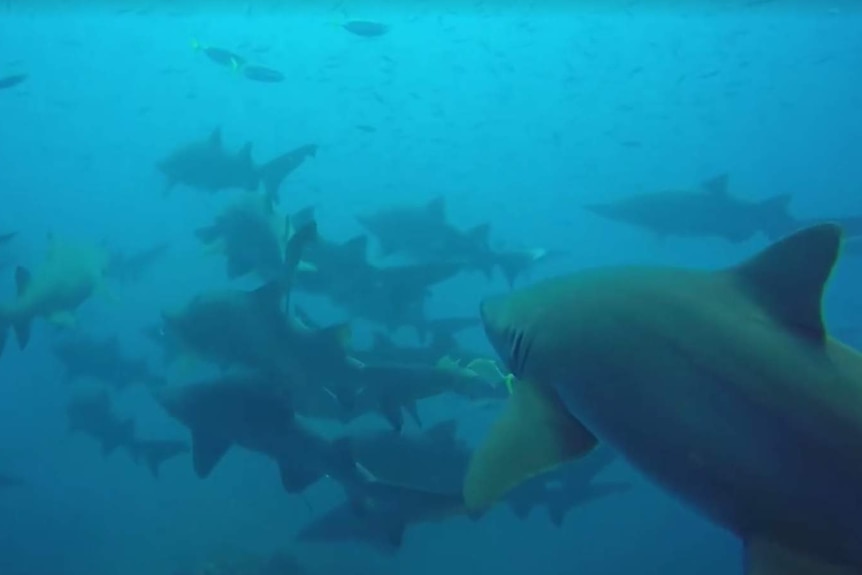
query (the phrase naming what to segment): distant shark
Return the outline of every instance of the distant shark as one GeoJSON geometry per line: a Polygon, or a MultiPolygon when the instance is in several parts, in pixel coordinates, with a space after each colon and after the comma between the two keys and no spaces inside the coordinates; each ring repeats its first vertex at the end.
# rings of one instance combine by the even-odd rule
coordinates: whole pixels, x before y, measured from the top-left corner
{"type": "Polygon", "coordinates": [[[179,183],[190,187],[212,192],[229,189],[257,190],[262,184],[267,198],[275,204],[278,200],[278,194],[282,181],[302,164],[306,158],[316,156],[317,145],[304,145],[282,155],[261,166],[255,164],[251,156],[251,143],[247,143],[238,153],[233,154],[225,151],[222,141],[221,129],[215,129],[206,140],[192,143],[177,149],[158,163],[158,168],[167,178],[168,189],[179,183]]]}
{"type": "Polygon", "coordinates": [[[266,378],[239,375],[156,390],[153,396],[167,412],[191,431],[194,469],[198,477],[207,477],[230,448],[235,445],[270,457],[278,465],[285,490],[291,493],[300,493],[327,474],[343,484],[350,494],[364,480],[356,467],[348,445],[342,441],[330,441],[317,434],[301,419],[295,416],[292,400],[288,388],[266,378]]]}
{"type": "Polygon", "coordinates": [[[279,278],[283,270],[284,247],[286,231],[283,219],[276,216],[269,201],[254,193],[250,193],[223,211],[212,224],[195,230],[196,236],[206,245],[223,253],[227,263],[227,276],[232,279],[255,272],[265,280],[274,280],[279,278]]]}
{"type": "Polygon", "coordinates": [[[17,232],[7,232],[5,233],[0,233],[0,247],[1,247],[9,243],[17,236],[17,232]]]}
{"type": "MultiPolygon", "coordinates": [[[[383,433],[364,434],[352,440],[354,455],[357,461],[388,489],[380,493],[370,492],[365,501],[363,513],[356,513],[355,506],[345,504],[336,507],[313,520],[299,532],[299,540],[329,543],[352,541],[366,543],[384,552],[395,552],[402,544],[405,532],[411,525],[441,520],[465,514],[476,520],[480,515],[466,512],[461,492],[471,453],[467,444],[456,436],[456,422],[443,421],[420,434],[398,435],[383,433]]],[[[616,457],[610,450],[601,449],[584,460],[564,466],[555,472],[527,482],[506,496],[506,501],[520,519],[526,518],[534,508],[545,508],[555,526],[561,526],[568,512],[576,507],[612,494],[623,492],[629,488],[628,483],[594,482],[595,477],[616,457]]]]}
{"type": "Polygon", "coordinates": [[[12,303],[0,306],[0,355],[4,347],[9,326],[14,330],[20,348],[25,349],[29,341],[31,323],[34,318],[41,317],[61,326],[68,326],[74,323],[74,313],[78,307],[104,286],[104,274],[108,260],[107,254],[91,245],[62,242],[53,238],[43,264],[32,275],[26,268],[18,267],[15,276],[18,297],[12,303]]]}
{"type": "Polygon", "coordinates": [[[538,264],[567,253],[559,250],[536,249],[498,250],[492,248],[490,241],[490,224],[481,224],[466,230],[462,230],[452,225],[447,218],[445,197],[439,195],[423,205],[407,205],[395,206],[370,214],[359,215],[357,219],[362,226],[377,239],[383,256],[398,255],[406,256],[415,264],[438,264],[445,263],[457,266],[457,270],[482,272],[486,277],[491,277],[495,269],[499,269],[511,287],[521,275],[529,272],[538,264]]]}
{"type": "Polygon", "coordinates": [[[820,312],[824,288],[838,257],[842,234],[839,226],[823,224],[793,233],[738,266],[714,272],[675,268],[643,267],[600,268],[546,281],[509,295],[486,299],[480,307],[488,338],[517,379],[512,397],[486,441],[474,455],[465,482],[465,502],[471,510],[483,509],[527,478],[591,452],[599,441],[608,443],[642,471],[745,541],[745,570],[749,575],[826,574],[856,575],[862,571],[862,387],[862,355],[827,335],[820,312]]]}
{"type": "Polygon", "coordinates": [[[674,236],[687,237],[716,237],[735,243],[747,241],[759,233],[764,233],[770,240],[796,229],[796,221],[787,211],[791,198],[789,194],[778,195],[761,201],[750,201],[732,196],[728,191],[728,176],[723,174],[704,181],[698,189],[663,191],[632,196],[612,203],[599,203],[583,206],[589,211],[604,218],[637,226],[648,230],[662,237],[674,236]]]}
{"type": "Polygon", "coordinates": [[[159,386],[165,383],[164,378],[154,373],[145,360],[130,358],[123,351],[117,337],[100,338],[80,333],[74,335],[58,338],[52,345],[52,350],[55,356],[63,365],[69,378],[91,378],[118,389],[137,383],[149,386],[159,386]]]}

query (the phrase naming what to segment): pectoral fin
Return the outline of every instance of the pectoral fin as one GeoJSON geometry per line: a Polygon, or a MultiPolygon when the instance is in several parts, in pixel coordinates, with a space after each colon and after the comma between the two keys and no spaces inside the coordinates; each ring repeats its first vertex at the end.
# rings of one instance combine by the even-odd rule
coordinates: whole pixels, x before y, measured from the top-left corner
{"type": "Polygon", "coordinates": [[[858,570],[827,563],[820,560],[783,546],[768,539],[759,537],[749,537],[745,545],[745,575],[858,575],[858,570]]]}
{"type": "Polygon", "coordinates": [[[513,391],[499,419],[495,422],[489,435],[473,455],[464,484],[464,497],[467,508],[471,511],[489,507],[511,489],[527,479],[555,467],[561,463],[588,453],[597,443],[596,438],[566,410],[556,395],[544,387],[516,380],[513,391]]]}

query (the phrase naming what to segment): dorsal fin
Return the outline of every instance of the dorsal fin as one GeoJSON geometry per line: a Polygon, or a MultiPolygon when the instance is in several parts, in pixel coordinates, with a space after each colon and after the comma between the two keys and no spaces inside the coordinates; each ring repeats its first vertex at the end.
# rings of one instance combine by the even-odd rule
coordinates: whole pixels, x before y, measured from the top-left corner
{"type": "Polygon", "coordinates": [[[252,164],[252,142],[247,142],[240,150],[237,155],[242,162],[252,164]]]}
{"type": "Polygon", "coordinates": [[[825,330],[822,318],[822,298],[825,285],[838,258],[843,232],[838,225],[826,223],[803,229],[773,244],[753,257],[732,269],[732,273],[741,281],[744,287],[775,319],[815,340],[824,340],[825,330]]]}
{"type": "Polygon", "coordinates": [[[706,180],[701,184],[704,191],[707,193],[712,195],[723,196],[727,195],[728,179],[728,173],[722,173],[706,180]]]}

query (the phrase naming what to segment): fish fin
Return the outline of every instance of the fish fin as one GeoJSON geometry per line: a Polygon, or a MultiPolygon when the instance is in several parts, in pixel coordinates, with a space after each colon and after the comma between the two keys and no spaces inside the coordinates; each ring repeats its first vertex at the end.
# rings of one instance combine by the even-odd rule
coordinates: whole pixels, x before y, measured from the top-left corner
{"type": "Polygon", "coordinates": [[[708,194],[719,196],[727,196],[728,180],[729,178],[727,173],[723,173],[712,177],[702,182],[701,187],[708,194]]]}
{"type": "Polygon", "coordinates": [[[787,548],[766,538],[750,537],[745,541],[744,564],[744,575],[858,575],[858,570],[847,567],[833,565],[796,551],[787,548]]]}
{"type": "Polygon", "coordinates": [[[47,316],[48,321],[58,327],[63,328],[71,328],[75,326],[77,321],[74,313],[70,311],[59,311],[47,316]]]}
{"type": "Polygon", "coordinates": [[[379,411],[395,432],[401,432],[404,424],[404,419],[401,407],[398,403],[385,399],[381,399],[379,403],[379,411]]]}
{"type": "Polygon", "coordinates": [[[792,199],[792,194],[783,194],[771,197],[759,202],[756,206],[762,232],[771,240],[775,240],[788,233],[800,227],[798,222],[789,213],[789,206],[792,199]]]}
{"type": "Polygon", "coordinates": [[[13,330],[15,334],[19,349],[24,350],[28,345],[30,339],[32,319],[30,316],[15,319],[12,323],[13,330]]]}
{"type": "Polygon", "coordinates": [[[547,507],[547,511],[550,519],[553,525],[558,528],[562,526],[565,520],[566,515],[568,510],[564,505],[559,505],[549,504],[547,507]]]}
{"type": "Polygon", "coordinates": [[[826,333],[822,317],[822,299],[825,286],[838,258],[843,232],[839,226],[826,223],[803,229],[773,244],[743,263],[729,270],[746,291],[777,320],[786,326],[816,341],[824,341],[826,333]]]}
{"type": "Polygon", "coordinates": [[[31,274],[28,269],[22,266],[18,266],[15,273],[16,289],[17,296],[20,297],[26,292],[31,282],[31,274]]]}
{"type": "Polygon", "coordinates": [[[258,168],[259,177],[263,185],[267,201],[276,206],[279,202],[279,190],[284,179],[304,163],[307,158],[316,156],[317,144],[308,144],[297,148],[273,159],[258,168]]]}
{"type": "Polygon", "coordinates": [[[567,411],[558,398],[545,387],[516,380],[513,391],[500,417],[494,424],[488,437],[473,454],[464,483],[464,497],[467,508],[473,510],[489,507],[511,489],[527,479],[587,453],[596,445],[597,440],[586,428],[567,411]]]}
{"type": "Polygon", "coordinates": [[[193,462],[194,470],[198,477],[203,478],[209,476],[212,471],[231,446],[231,440],[219,436],[199,431],[193,432],[192,442],[193,462]]]}
{"type": "Polygon", "coordinates": [[[386,522],[385,529],[386,536],[389,543],[396,548],[400,548],[403,543],[404,534],[407,526],[403,520],[392,519],[386,522]]]}
{"type": "Polygon", "coordinates": [[[404,408],[408,414],[417,426],[421,428],[423,425],[421,417],[418,408],[418,401],[410,401],[404,403],[404,408]]]}

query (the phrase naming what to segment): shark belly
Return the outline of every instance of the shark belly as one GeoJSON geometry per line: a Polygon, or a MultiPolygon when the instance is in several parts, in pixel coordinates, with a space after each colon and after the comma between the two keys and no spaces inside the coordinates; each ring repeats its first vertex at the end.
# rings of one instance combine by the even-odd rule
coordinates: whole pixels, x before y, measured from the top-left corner
{"type": "Polygon", "coordinates": [[[697,329],[680,331],[686,334],[687,342],[669,341],[667,334],[639,330],[637,326],[615,341],[615,351],[641,347],[630,362],[606,361],[608,350],[593,349],[578,353],[571,381],[555,387],[567,409],[600,439],[617,449],[648,476],[719,524],[742,537],[767,536],[835,563],[862,568],[862,477],[859,466],[850,464],[849,446],[859,442],[855,439],[828,445],[807,423],[771,405],[756,401],[746,387],[763,375],[754,366],[748,371],[715,369],[690,351],[715,342],[697,341],[697,329]]]}

